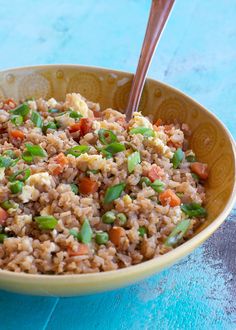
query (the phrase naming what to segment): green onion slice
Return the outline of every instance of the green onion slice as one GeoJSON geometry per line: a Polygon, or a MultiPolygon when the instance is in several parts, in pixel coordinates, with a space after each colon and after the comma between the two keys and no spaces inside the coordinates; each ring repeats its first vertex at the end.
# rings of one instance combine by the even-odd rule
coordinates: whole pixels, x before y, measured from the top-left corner
{"type": "Polygon", "coordinates": [[[14,115],[11,117],[11,121],[15,126],[19,126],[22,125],[23,121],[23,117],[20,115],[14,115]]]}
{"type": "Polygon", "coordinates": [[[78,239],[78,233],[79,235],[78,231],[77,231],[74,229],[70,229],[69,231],[70,235],[71,235],[77,239],[78,239]]]}
{"type": "Polygon", "coordinates": [[[104,129],[100,129],[98,132],[98,136],[101,143],[107,145],[105,144],[110,144],[116,142],[117,140],[117,138],[115,134],[110,130],[104,129]]]}
{"type": "Polygon", "coordinates": [[[150,185],[152,188],[153,189],[157,192],[160,193],[164,191],[164,188],[165,184],[161,181],[157,179],[158,180],[156,180],[152,183],[150,185]]]}
{"type": "Polygon", "coordinates": [[[31,155],[31,156],[36,157],[47,157],[47,153],[46,152],[42,147],[38,145],[34,145],[27,143],[26,142],[25,146],[27,150],[31,155]]]}
{"type": "Polygon", "coordinates": [[[7,168],[12,167],[19,161],[18,157],[17,159],[13,159],[9,157],[4,156],[0,156],[0,168],[7,168]]]}
{"type": "Polygon", "coordinates": [[[110,203],[121,196],[122,193],[125,188],[125,183],[119,183],[119,184],[109,187],[106,191],[104,198],[104,204],[108,204],[110,203]]]}
{"type": "Polygon", "coordinates": [[[133,128],[128,132],[131,134],[140,134],[144,136],[145,137],[153,137],[155,136],[155,132],[152,129],[144,127],[135,127],[137,128],[133,128]]]}
{"type": "Polygon", "coordinates": [[[29,104],[23,103],[13,110],[10,112],[14,115],[19,115],[23,117],[24,118],[29,114],[30,110],[29,106],[27,105],[29,104]]]}
{"type": "Polygon", "coordinates": [[[53,114],[54,113],[58,113],[59,111],[59,110],[55,108],[51,108],[47,110],[49,111],[48,112],[53,114]]]}
{"type": "Polygon", "coordinates": [[[189,217],[191,218],[194,217],[204,217],[208,214],[207,213],[206,209],[201,206],[200,204],[196,203],[188,203],[190,204],[185,204],[181,206],[181,210],[189,217]]]}
{"type": "Polygon", "coordinates": [[[34,124],[37,127],[41,128],[43,123],[42,117],[41,116],[38,112],[34,111],[33,111],[31,115],[31,120],[34,124]]]}
{"type": "Polygon", "coordinates": [[[4,156],[7,156],[13,159],[16,159],[16,156],[13,150],[5,150],[3,153],[4,156]]]}
{"type": "Polygon", "coordinates": [[[12,183],[11,183],[9,187],[12,193],[13,194],[17,194],[22,192],[23,184],[21,181],[16,181],[12,183]]]}
{"type": "Polygon", "coordinates": [[[26,151],[24,153],[23,151],[22,158],[25,162],[30,163],[33,161],[33,156],[29,153],[31,152],[26,151]]]}
{"type": "Polygon", "coordinates": [[[89,152],[90,147],[86,145],[79,145],[74,147],[73,147],[67,150],[66,150],[65,154],[67,155],[70,154],[76,157],[80,156],[82,154],[87,152],[88,150],[89,152]]]}
{"type": "Polygon", "coordinates": [[[51,122],[47,123],[49,124],[43,125],[42,130],[45,135],[48,129],[56,130],[57,128],[57,124],[53,122],[51,122]]]}
{"type": "Polygon", "coordinates": [[[194,180],[198,182],[199,180],[199,176],[197,174],[193,173],[191,173],[192,176],[194,180]]]}
{"type": "Polygon", "coordinates": [[[145,234],[147,234],[147,229],[144,227],[139,227],[138,232],[139,232],[139,236],[144,237],[145,234]]]}
{"type": "Polygon", "coordinates": [[[23,182],[27,180],[29,177],[31,173],[30,169],[28,168],[26,169],[20,170],[15,173],[9,177],[9,181],[14,182],[12,181],[18,180],[23,182]]]}
{"type": "Polygon", "coordinates": [[[184,155],[184,153],[181,148],[178,148],[174,154],[171,161],[173,165],[173,168],[176,169],[178,168],[183,159],[184,155]]]}
{"type": "Polygon", "coordinates": [[[3,243],[4,241],[8,236],[6,234],[0,233],[0,243],[3,243]]]}
{"type": "Polygon", "coordinates": [[[125,150],[126,149],[124,145],[120,143],[119,143],[116,142],[112,143],[108,145],[103,149],[100,151],[104,152],[109,155],[109,154],[113,155],[117,153],[125,150]]]}
{"type": "Polygon", "coordinates": [[[175,227],[171,233],[167,238],[165,242],[165,245],[170,247],[177,244],[183,237],[187,231],[190,225],[190,220],[188,219],[184,219],[186,220],[183,220],[175,227]]]}
{"type": "Polygon", "coordinates": [[[72,192],[77,195],[79,193],[79,189],[77,185],[73,183],[70,184],[72,192]]]}
{"type": "Polygon", "coordinates": [[[85,219],[81,227],[81,229],[79,233],[78,232],[78,237],[79,241],[80,241],[85,244],[91,243],[90,242],[92,238],[92,235],[93,233],[89,222],[88,219],[85,219]]]}
{"type": "Polygon", "coordinates": [[[196,157],[194,155],[190,155],[186,157],[186,160],[189,162],[196,162],[196,157]]]}
{"type": "Polygon", "coordinates": [[[81,114],[75,111],[71,111],[70,109],[69,117],[74,119],[78,119],[83,117],[81,114]]]}
{"type": "Polygon", "coordinates": [[[8,210],[12,208],[16,208],[16,204],[11,201],[7,200],[6,200],[0,204],[3,209],[8,210]]]}
{"type": "Polygon", "coordinates": [[[35,216],[34,219],[38,225],[38,227],[42,230],[51,230],[55,228],[57,224],[58,221],[57,220],[54,216],[35,216]]]}
{"type": "Polygon", "coordinates": [[[140,153],[137,151],[134,152],[128,156],[128,172],[131,173],[133,172],[137,164],[139,164],[141,161],[140,153]]]}

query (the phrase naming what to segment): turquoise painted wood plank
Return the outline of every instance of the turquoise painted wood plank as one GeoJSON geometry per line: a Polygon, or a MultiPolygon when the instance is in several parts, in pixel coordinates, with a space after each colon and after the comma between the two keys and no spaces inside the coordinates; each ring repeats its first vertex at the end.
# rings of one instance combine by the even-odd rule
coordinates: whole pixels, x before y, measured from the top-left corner
{"type": "MultiPolygon", "coordinates": [[[[212,238],[190,256],[168,270],[140,283],[127,288],[107,293],[85,297],[69,298],[55,298],[29,297],[0,291],[0,317],[5,329],[158,329],[234,329],[236,320],[236,285],[235,254],[232,249],[235,247],[236,215],[234,211],[224,225],[212,238]]],[[[0,0],[1,28],[0,32],[1,50],[1,68],[21,65],[45,63],[77,63],[104,66],[119,69],[134,71],[138,57],[149,9],[150,1],[140,0],[123,0],[110,2],[103,0],[94,1],[90,0],[54,0],[49,2],[45,0],[27,0],[7,2],[0,0]]],[[[235,103],[236,97],[234,90],[236,82],[235,48],[236,30],[235,22],[236,14],[236,4],[234,0],[217,1],[211,0],[176,1],[173,13],[159,46],[150,70],[150,76],[163,80],[181,89],[208,107],[222,119],[236,137],[235,103]]]]}

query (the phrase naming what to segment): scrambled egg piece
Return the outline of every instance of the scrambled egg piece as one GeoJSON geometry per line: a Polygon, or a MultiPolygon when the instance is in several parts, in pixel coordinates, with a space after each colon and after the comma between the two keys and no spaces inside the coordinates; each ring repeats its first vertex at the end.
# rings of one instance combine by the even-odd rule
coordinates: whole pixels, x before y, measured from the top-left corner
{"type": "Polygon", "coordinates": [[[140,112],[134,112],[134,116],[132,120],[131,121],[131,128],[140,127],[144,127],[148,128],[153,129],[153,127],[149,120],[150,119],[145,118],[140,112]]]}
{"type": "Polygon", "coordinates": [[[27,179],[26,184],[27,184],[31,186],[40,187],[44,186],[51,187],[51,177],[48,172],[40,172],[42,173],[37,173],[32,175],[27,179]]]}
{"type": "Polygon", "coordinates": [[[77,166],[82,170],[86,170],[87,168],[91,169],[95,169],[95,170],[104,168],[106,165],[106,159],[104,159],[103,160],[102,155],[89,155],[86,153],[85,153],[81,155],[76,159],[77,163],[77,166]]]}
{"type": "Polygon", "coordinates": [[[24,186],[23,186],[21,194],[20,193],[19,197],[22,201],[22,203],[27,203],[31,200],[35,201],[36,200],[37,200],[40,194],[38,190],[33,187],[29,186],[30,185],[26,185],[24,186]]]}
{"type": "Polygon", "coordinates": [[[93,113],[88,107],[86,103],[83,99],[79,93],[72,93],[66,95],[66,101],[65,103],[66,107],[71,108],[75,111],[80,113],[83,117],[86,117],[93,118],[93,113]]]}

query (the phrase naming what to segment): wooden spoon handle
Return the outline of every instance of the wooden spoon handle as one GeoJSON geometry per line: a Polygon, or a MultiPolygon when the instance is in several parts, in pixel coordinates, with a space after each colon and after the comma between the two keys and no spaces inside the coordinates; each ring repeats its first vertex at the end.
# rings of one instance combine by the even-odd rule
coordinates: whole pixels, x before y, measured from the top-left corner
{"type": "Polygon", "coordinates": [[[136,73],[134,76],[129,96],[128,103],[126,109],[126,117],[128,122],[132,117],[134,112],[138,110],[140,100],[148,69],[155,50],[156,46],[166,22],[173,5],[174,0],[152,0],[152,3],[148,23],[144,39],[136,73]]]}

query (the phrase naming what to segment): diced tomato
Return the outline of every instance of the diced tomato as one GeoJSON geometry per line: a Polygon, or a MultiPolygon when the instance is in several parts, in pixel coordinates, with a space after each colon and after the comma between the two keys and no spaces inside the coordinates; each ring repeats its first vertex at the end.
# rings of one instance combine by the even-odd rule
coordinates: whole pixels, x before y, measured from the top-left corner
{"type": "Polygon", "coordinates": [[[11,130],[10,133],[11,137],[17,139],[23,140],[25,136],[23,132],[19,130],[11,130]]]}
{"type": "Polygon", "coordinates": [[[124,228],[120,227],[112,227],[114,228],[110,229],[109,234],[109,238],[114,245],[119,246],[121,242],[121,238],[125,236],[125,232],[124,228]]]}
{"type": "Polygon", "coordinates": [[[67,250],[69,255],[72,256],[76,256],[85,255],[89,253],[89,247],[85,244],[80,243],[78,246],[77,250],[75,252],[70,245],[69,247],[68,245],[67,250]]]}
{"type": "Polygon", "coordinates": [[[6,220],[7,220],[8,216],[8,214],[4,209],[0,207],[0,225],[4,225],[6,220]]]}
{"type": "Polygon", "coordinates": [[[94,181],[87,177],[85,177],[81,179],[79,183],[79,191],[82,195],[83,194],[87,195],[95,193],[98,189],[98,183],[95,181],[94,181]]]}
{"type": "Polygon", "coordinates": [[[164,174],[164,170],[155,164],[153,164],[147,175],[148,178],[153,182],[158,179],[161,179],[162,178],[164,174]]]}
{"type": "Polygon", "coordinates": [[[209,176],[208,165],[203,163],[197,162],[193,162],[192,164],[191,162],[190,168],[192,172],[198,175],[200,179],[206,180],[208,177],[209,176]]]}
{"type": "Polygon", "coordinates": [[[170,189],[168,189],[159,195],[160,203],[164,206],[168,204],[172,207],[179,206],[181,204],[181,200],[180,199],[175,193],[175,192],[170,189]]]}
{"type": "Polygon", "coordinates": [[[162,119],[159,118],[159,120],[158,118],[154,124],[156,127],[157,125],[157,127],[162,125],[163,123],[162,119]]]}
{"type": "Polygon", "coordinates": [[[13,99],[12,98],[8,98],[10,99],[6,99],[4,102],[4,106],[5,105],[9,107],[11,108],[9,109],[14,109],[17,105],[13,99]]]}
{"type": "Polygon", "coordinates": [[[92,119],[88,118],[81,118],[79,122],[74,124],[69,127],[69,132],[72,133],[79,131],[80,131],[80,135],[83,136],[88,133],[92,130],[92,119]]]}

